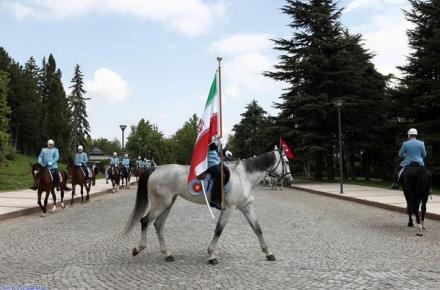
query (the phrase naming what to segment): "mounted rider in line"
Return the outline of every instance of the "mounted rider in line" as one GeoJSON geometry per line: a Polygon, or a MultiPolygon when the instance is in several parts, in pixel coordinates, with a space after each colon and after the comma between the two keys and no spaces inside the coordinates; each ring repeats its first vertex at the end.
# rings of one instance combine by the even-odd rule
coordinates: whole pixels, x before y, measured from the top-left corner
{"type": "Polygon", "coordinates": [[[138,156],[137,160],[136,161],[137,168],[143,168],[143,162],[141,158],[141,156],[138,156]]]}
{"type": "Polygon", "coordinates": [[[119,175],[119,170],[118,170],[120,162],[119,164],[119,157],[118,157],[116,152],[114,152],[113,155],[114,156],[110,158],[110,166],[114,166],[118,173],[119,175]]]}
{"type": "Polygon", "coordinates": [[[399,151],[399,156],[404,158],[395,172],[394,177],[394,182],[391,187],[393,189],[399,189],[400,178],[403,172],[407,166],[413,165],[424,166],[424,159],[427,155],[425,145],[423,141],[417,140],[418,131],[414,128],[412,128],[407,132],[409,141],[404,141],[399,151]]]}
{"type": "Polygon", "coordinates": [[[85,175],[86,180],[87,179],[91,177],[89,174],[88,166],[87,165],[88,161],[88,157],[87,153],[83,152],[83,147],[84,146],[80,145],[78,147],[78,151],[79,152],[75,153],[74,164],[81,167],[85,175]]]}
{"type": "Polygon", "coordinates": [[[151,167],[151,163],[150,160],[149,160],[145,157],[143,161],[144,170],[145,169],[149,169],[151,167]]]}
{"type": "Polygon", "coordinates": [[[59,191],[60,180],[59,175],[57,164],[57,162],[59,159],[59,153],[58,149],[54,147],[54,141],[50,138],[47,143],[48,147],[42,149],[38,157],[38,163],[42,165],[44,167],[48,167],[53,179],[53,181],[57,191],[59,191]]]}
{"type": "Polygon", "coordinates": [[[130,159],[128,158],[128,154],[126,153],[122,161],[122,164],[123,166],[126,170],[129,175],[131,175],[130,164],[130,159]]]}

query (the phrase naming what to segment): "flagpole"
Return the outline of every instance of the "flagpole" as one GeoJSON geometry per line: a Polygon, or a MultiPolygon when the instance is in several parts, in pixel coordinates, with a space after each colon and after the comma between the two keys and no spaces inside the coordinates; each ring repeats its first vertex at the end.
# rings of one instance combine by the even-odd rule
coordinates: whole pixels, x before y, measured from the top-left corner
{"type": "MultiPolygon", "coordinates": [[[[222,57],[217,57],[218,65],[218,72],[219,92],[219,115],[220,133],[219,135],[220,141],[223,136],[222,127],[222,96],[221,75],[221,65],[222,57]]],[[[223,149],[223,145],[221,141],[220,144],[220,153],[221,161],[220,165],[221,173],[221,206],[223,212],[224,206],[224,166],[223,149]]]]}

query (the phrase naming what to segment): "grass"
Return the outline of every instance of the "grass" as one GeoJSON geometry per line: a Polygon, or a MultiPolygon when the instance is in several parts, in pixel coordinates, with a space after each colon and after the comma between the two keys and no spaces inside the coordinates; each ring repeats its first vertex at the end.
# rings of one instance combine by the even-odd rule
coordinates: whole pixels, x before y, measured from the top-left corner
{"type": "MultiPolygon", "coordinates": [[[[373,178],[369,180],[365,180],[365,178],[360,178],[360,177],[355,180],[354,181],[349,179],[344,181],[344,184],[358,185],[363,186],[368,186],[382,188],[386,189],[390,189],[391,183],[390,181],[384,181],[380,179],[377,179],[373,178]]],[[[302,180],[315,181],[333,183],[339,183],[339,179],[337,178],[334,180],[317,180],[312,178],[308,178],[304,176],[300,176],[295,179],[302,180]]],[[[433,194],[440,195],[440,186],[434,186],[433,189],[433,194]]]]}
{"type": "MultiPolygon", "coordinates": [[[[33,163],[37,162],[37,157],[33,157],[17,153],[13,153],[14,160],[9,160],[4,164],[1,165],[0,170],[0,191],[7,191],[30,188],[33,184],[33,179],[29,163],[33,163]]],[[[65,164],[58,163],[59,169],[66,170],[67,165],[65,164]]]]}

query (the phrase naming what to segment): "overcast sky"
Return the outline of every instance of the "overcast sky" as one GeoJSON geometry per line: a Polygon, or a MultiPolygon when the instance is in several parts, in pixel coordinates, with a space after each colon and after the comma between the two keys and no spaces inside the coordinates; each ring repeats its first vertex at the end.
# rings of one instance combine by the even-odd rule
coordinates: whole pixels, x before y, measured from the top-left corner
{"type": "MultiPolygon", "coordinates": [[[[87,102],[92,138],[104,137],[110,139],[121,137],[120,124],[135,125],[142,118],[153,122],[167,136],[172,135],[193,114],[201,115],[208,92],[217,65],[216,56],[224,57],[223,65],[224,131],[228,133],[239,120],[246,104],[255,98],[263,108],[271,114],[277,113],[272,106],[279,98],[283,85],[261,76],[263,71],[270,70],[276,62],[277,53],[273,50],[269,38],[289,37],[293,32],[286,26],[290,20],[279,11],[285,2],[281,0],[60,0],[0,0],[0,43],[14,59],[23,64],[31,55],[41,64],[42,57],[52,53],[63,73],[64,86],[69,87],[75,64],[79,64],[85,76],[85,89],[92,100],[87,102]]],[[[367,48],[376,54],[374,62],[378,70],[384,74],[397,72],[395,67],[404,63],[408,50],[405,32],[409,25],[404,18],[402,10],[408,8],[408,2],[401,0],[345,0],[338,3],[345,8],[341,22],[354,33],[362,33],[367,48]]]]}

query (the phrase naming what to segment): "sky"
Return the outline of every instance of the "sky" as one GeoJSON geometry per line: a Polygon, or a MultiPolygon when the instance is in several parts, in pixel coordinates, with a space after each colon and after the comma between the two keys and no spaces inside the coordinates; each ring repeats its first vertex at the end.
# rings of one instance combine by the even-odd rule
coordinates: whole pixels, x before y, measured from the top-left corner
{"type": "MultiPolygon", "coordinates": [[[[201,116],[213,76],[217,67],[217,56],[223,57],[222,69],[223,123],[225,137],[231,132],[233,125],[239,122],[247,104],[254,99],[271,115],[278,114],[272,105],[278,101],[285,84],[263,77],[262,73],[271,69],[277,62],[278,53],[272,49],[271,39],[291,37],[293,32],[287,25],[290,19],[279,10],[285,4],[283,0],[39,0],[0,0],[0,46],[4,47],[11,57],[23,64],[32,56],[40,63],[44,57],[52,53],[63,74],[63,83],[67,92],[73,74],[74,66],[79,63],[85,79],[86,97],[91,98],[87,105],[92,138],[121,139],[121,124],[126,124],[125,137],[129,135],[131,126],[137,124],[142,117],[157,126],[168,138],[194,114],[201,116]]],[[[409,9],[409,2],[401,0],[343,0],[337,3],[344,10],[340,22],[353,33],[362,33],[365,47],[375,54],[373,61],[377,69],[384,74],[399,74],[395,66],[405,64],[405,56],[409,53],[405,31],[411,26],[404,18],[403,9],[409,9]]]]}

